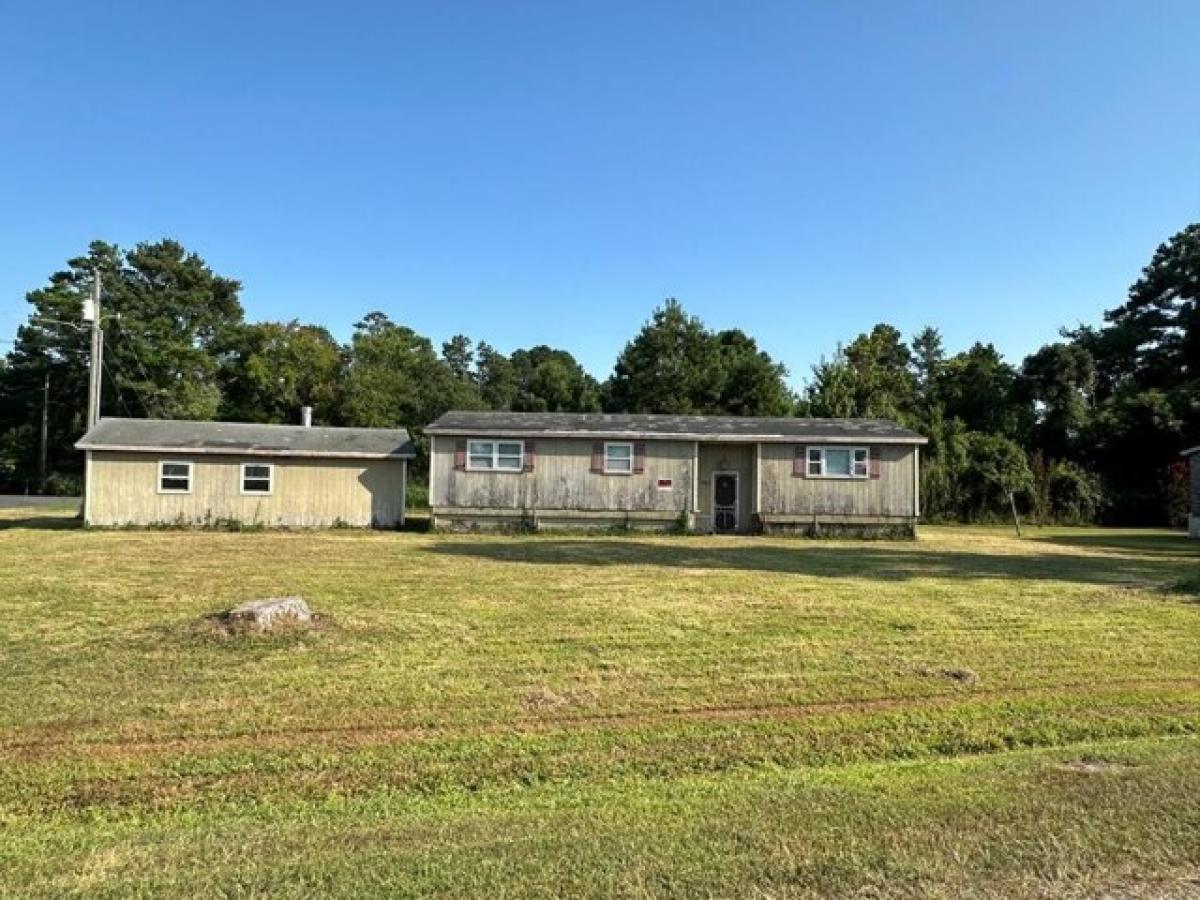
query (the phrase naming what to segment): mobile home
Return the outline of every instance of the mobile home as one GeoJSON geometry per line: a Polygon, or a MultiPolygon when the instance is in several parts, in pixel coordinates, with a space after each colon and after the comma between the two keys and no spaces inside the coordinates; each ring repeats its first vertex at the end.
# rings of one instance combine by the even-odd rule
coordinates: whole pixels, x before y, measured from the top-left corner
{"type": "Polygon", "coordinates": [[[913,431],[882,420],[454,411],[444,415],[425,429],[431,440],[430,500],[433,525],[452,529],[593,527],[684,528],[719,533],[870,531],[913,534],[919,517],[919,449],[927,440],[913,431]]]}

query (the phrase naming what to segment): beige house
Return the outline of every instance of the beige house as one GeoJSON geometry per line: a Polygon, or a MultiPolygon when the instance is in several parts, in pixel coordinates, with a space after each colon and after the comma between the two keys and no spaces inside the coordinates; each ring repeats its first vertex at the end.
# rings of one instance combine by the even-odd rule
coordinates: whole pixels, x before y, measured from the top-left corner
{"type": "Polygon", "coordinates": [[[270,527],[326,527],[342,524],[359,527],[395,528],[404,523],[407,465],[414,449],[404,429],[340,428],[215,422],[106,418],[97,423],[75,446],[86,453],[84,515],[86,525],[107,527],[177,523],[200,524],[233,521],[270,527]]]}
{"type": "Polygon", "coordinates": [[[635,527],[661,529],[680,527],[709,532],[803,531],[807,533],[839,530],[914,533],[919,514],[919,448],[927,439],[892,423],[875,420],[543,413],[449,412],[425,429],[431,440],[430,500],[433,525],[447,528],[528,527],[635,527]]]}

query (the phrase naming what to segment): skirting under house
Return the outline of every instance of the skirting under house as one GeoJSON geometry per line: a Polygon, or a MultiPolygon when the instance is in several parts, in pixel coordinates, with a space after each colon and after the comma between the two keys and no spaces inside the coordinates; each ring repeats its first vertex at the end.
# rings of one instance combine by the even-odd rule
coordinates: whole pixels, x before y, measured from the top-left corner
{"type": "Polygon", "coordinates": [[[449,412],[426,428],[431,440],[430,500],[433,526],[451,529],[682,529],[721,533],[790,532],[809,534],[864,533],[913,534],[919,517],[919,448],[927,440],[915,432],[881,420],[534,413],[449,412]]]}

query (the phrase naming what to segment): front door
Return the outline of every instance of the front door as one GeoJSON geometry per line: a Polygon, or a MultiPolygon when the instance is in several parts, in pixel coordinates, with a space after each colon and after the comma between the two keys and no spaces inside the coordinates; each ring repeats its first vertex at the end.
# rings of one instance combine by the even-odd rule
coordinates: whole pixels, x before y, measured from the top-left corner
{"type": "Polygon", "coordinates": [[[738,476],[736,472],[714,472],[713,477],[713,513],[714,531],[719,532],[733,532],[737,530],[738,504],[738,476]]]}

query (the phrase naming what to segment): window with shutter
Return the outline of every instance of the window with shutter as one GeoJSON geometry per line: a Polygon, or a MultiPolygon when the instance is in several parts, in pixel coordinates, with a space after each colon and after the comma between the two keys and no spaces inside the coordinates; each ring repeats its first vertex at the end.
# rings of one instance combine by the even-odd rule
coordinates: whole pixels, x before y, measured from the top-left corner
{"type": "Polygon", "coordinates": [[[466,446],[466,470],[472,471],[523,472],[525,465],[525,455],[522,441],[469,440],[466,446]]]}
{"type": "Polygon", "coordinates": [[[603,472],[607,474],[632,474],[634,470],[634,444],[627,442],[605,442],[603,446],[604,451],[603,472]]]}
{"type": "Polygon", "coordinates": [[[807,448],[805,473],[808,478],[819,478],[864,479],[868,477],[876,477],[874,457],[867,447],[811,446],[807,448]]]}

